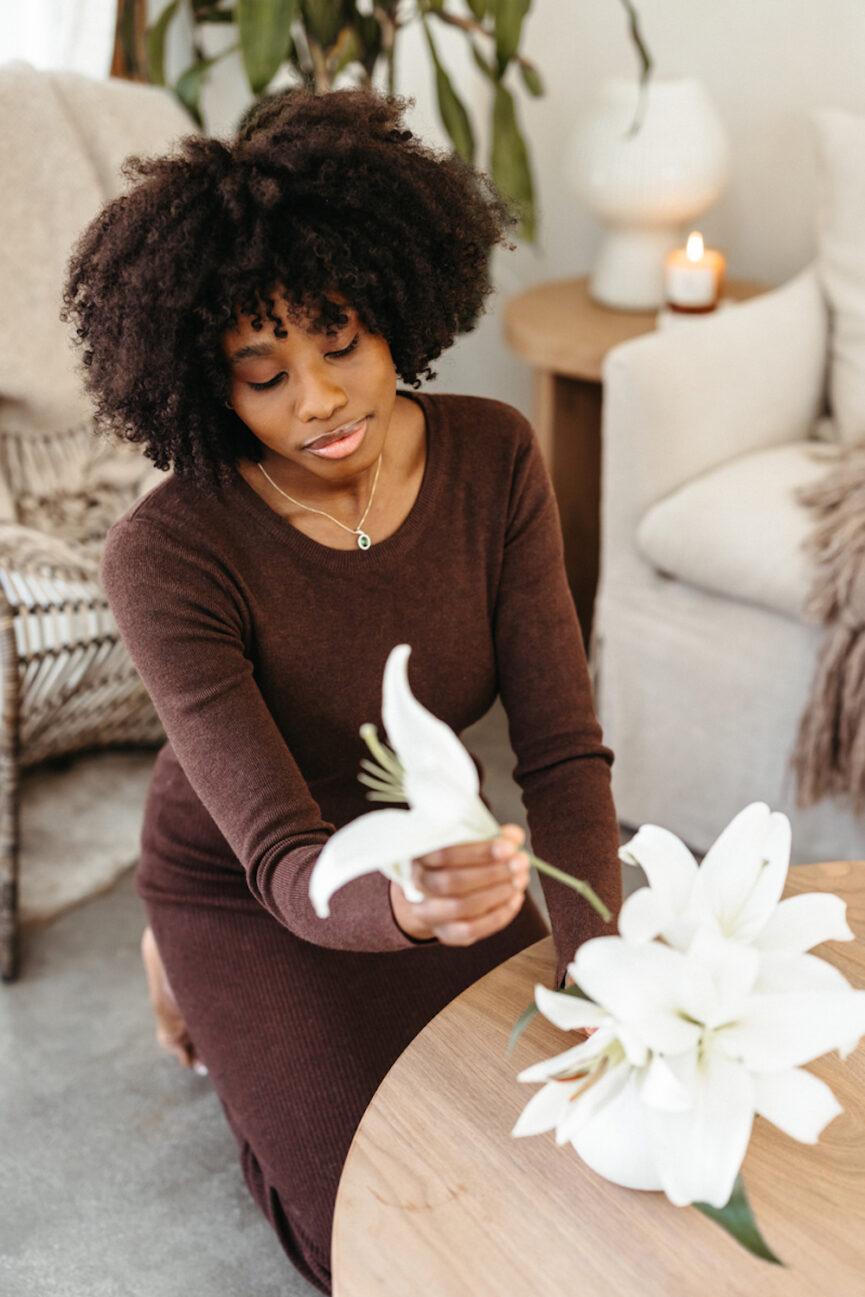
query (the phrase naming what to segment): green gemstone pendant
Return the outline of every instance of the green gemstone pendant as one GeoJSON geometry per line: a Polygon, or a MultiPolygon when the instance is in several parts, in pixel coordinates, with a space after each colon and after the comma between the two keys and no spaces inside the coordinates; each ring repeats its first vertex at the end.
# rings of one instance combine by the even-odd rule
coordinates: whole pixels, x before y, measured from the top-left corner
{"type": "Polygon", "coordinates": [[[371,538],[362,530],[357,533],[357,544],[360,549],[366,551],[371,547],[371,538]]]}

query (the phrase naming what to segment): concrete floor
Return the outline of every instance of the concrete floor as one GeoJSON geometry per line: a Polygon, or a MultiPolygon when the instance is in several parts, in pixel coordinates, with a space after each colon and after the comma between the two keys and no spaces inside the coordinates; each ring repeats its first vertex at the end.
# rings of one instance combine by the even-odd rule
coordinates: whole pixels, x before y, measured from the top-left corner
{"type": "MultiPolygon", "coordinates": [[[[234,1143],[208,1080],[184,1071],[157,1050],[139,955],[142,910],[128,874],[110,891],[45,926],[27,930],[22,980],[0,990],[0,1292],[3,1297],[307,1297],[315,1291],[294,1271],[248,1194],[241,1176],[234,1143]]],[[[509,776],[512,765],[502,713],[495,712],[470,735],[470,743],[487,766],[489,795],[500,819],[520,819],[523,810],[509,776]]]]}

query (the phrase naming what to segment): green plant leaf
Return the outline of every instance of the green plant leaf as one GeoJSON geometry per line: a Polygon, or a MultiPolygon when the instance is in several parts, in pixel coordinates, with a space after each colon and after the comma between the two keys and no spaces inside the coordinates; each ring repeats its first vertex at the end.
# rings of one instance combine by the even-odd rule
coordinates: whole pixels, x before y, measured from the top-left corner
{"type": "Polygon", "coordinates": [[[162,12],[157,20],[147,31],[145,39],[146,45],[148,72],[148,79],[151,84],[165,86],[165,75],[164,58],[167,29],[176,15],[179,5],[179,0],[173,0],[162,12]]]}
{"type": "Polygon", "coordinates": [[[723,1228],[738,1242],[757,1257],[778,1265],[783,1265],[779,1258],[773,1253],[761,1235],[749,1203],[741,1175],[737,1175],[731,1196],[727,1204],[721,1210],[704,1203],[693,1203],[696,1208],[723,1228]]]}
{"type": "Polygon", "coordinates": [[[490,65],[472,40],[471,45],[471,49],[475,63],[484,76],[494,84],[496,83],[497,79],[495,66],[490,65]]]}
{"type": "Polygon", "coordinates": [[[467,0],[468,6],[474,18],[478,22],[482,22],[487,13],[488,7],[487,0],[467,0]]]}
{"type": "MultiPolygon", "coordinates": [[[[511,1033],[506,1053],[510,1054],[520,1036],[538,1012],[537,1004],[533,1000],[520,1014],[511,1033]]],[[[575,996],[579,998],[589,999],[577,985],[574,984],[560,989],[560,993],[575,996]]]]}
{"type": "Polygon", "coordinates": [[[290,37],[291,25],[298,13],[298,0],[236,0],[236,18],[243,62],[248,82],[253,94],[258,95],[264,91],[285,59],[290,37]]]}
{"type": "MultiPolygon", "coordinates": [[[[300,0],[300,7],[305,26],[310,36],[326,52],[336,43],[344,22],[344,12],[343,0],[300,0]]],[[[354,6],[347,6],[348,10],[354,6]]]]}
{"type": "Polygon", "coordinates": [[[522,33],[523,21],[531,6],[531,0],[490,0],[490,7],[494,20],[496,55],[500,76],[503,75],[509,63],[518,51],[522,33]]]}
{"type": "Polygon", "coordinates": [[[513,207],[520,221],[520,236],[528,242],[534,242],[536,233],[534,190],[527,148],[518,122],[515,103],[509,91],[499,81],[496,85],[493,107],[490,171],[493,180],[502,195],[513,207]]]}
{"type": "Polygon", "coordinates": [[[468,114],[464,105],[454,89],[449,77],[441,63],[432,37],[425,21],[424,28],[435,71],[436,92],[440,118],[459,156],[470,165],[474,163],[475,149],[475,140],[468,114]]]}
{"type": "Polygon", "coordinates": [[[225,55],[221,54],[217,56],[205,59],[198,59],[183,72],[174,85],[174,91],[194,120],[199,127],[204,127],[199,104],[201,91],[208,72],[213,65],[225,55]]]}
{"type": "Polygon", "coordinates": [[[539,97],[543,96],[545,92],[543,82],[539,73],[533,64],[527,62],[519,61],[519,67],[520,73],[524,84],[529,93],[535,97],[539,97]]]}

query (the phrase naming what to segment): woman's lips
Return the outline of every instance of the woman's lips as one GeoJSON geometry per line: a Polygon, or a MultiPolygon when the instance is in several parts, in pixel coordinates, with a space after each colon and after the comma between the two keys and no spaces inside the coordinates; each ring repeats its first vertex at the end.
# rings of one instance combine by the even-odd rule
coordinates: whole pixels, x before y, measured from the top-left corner
{"type": "Polygon", "coordinates": [[[337,459],[346,457],[354,453],[360,446],[366,433],[367,421],[366,417],[357,423],[349,426],[342,433],[330,434],[316,439],[303,448],[309,452],[321,457],[337,459]]]}

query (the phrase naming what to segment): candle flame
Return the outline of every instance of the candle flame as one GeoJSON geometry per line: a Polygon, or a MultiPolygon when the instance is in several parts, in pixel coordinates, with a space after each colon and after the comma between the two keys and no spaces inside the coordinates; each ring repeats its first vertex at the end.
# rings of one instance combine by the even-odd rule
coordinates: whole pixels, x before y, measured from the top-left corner
{"type": "Polygon", "coordinates": [[[704,241],[702,235],[698,232],[692,232],[689,236],[687,241],[686,252],[687,258],[694,262],[698,262],[702,259],[704,252],[704,241]]]}

